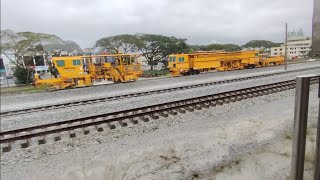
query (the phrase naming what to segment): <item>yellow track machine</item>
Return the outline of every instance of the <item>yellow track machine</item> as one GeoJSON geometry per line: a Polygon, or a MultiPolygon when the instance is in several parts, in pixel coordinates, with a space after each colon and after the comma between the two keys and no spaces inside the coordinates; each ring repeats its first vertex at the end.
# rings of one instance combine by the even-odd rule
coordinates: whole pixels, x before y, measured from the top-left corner
{"type": "Polygon", "coordinates": [[[173,54],[169,56],[168,68],[170,68],[171,76],[178,76],[183,75],[198,74],[201,72],[213,70],[223,71],[227,71],[243,69],[247,68],[262,67],[272,65],[279,65],[284,63],[284,59],[282,56],[272,57],[260,56],[258,51],[236,51],[232,52],[201,52],[190,54],[173,54]]]}
{"type": "Polygon", "coordinates": [[[94,63],[95,65],[90,67],[89,71],[94,73],[92,73],[92,75],[98,78],[104,77],[106,79],[111,79],[113,82],[118,83],[128,82],[133,81],[137,81],[138,77],[142,76],[142,72],[141,65],[135,61],[137,56],[136,54],[112,54],[110,55],[98,55],[86,57],[86,60],[90,63],[88,64],[92,64],[92,62],[97,62],[99,63],[94,63]]]}
{"type": "Polygon", "coordinates": [[[94,80],[109,79],[116,83],[126,82],[133,81],[137,80],[142,74],[141,65],[135,61],[138,55],[134,54],[110,54],[108,55],[80,56],[75,56],[53,57],[50,66],[51,72],[56,78],[45,79],[41,79],[38,74],[34,74],[34,83],[36,87],[44,85],[49,85],[53,88],[57,89],[61,89],[78,87],[91,86],[94,80]]]}

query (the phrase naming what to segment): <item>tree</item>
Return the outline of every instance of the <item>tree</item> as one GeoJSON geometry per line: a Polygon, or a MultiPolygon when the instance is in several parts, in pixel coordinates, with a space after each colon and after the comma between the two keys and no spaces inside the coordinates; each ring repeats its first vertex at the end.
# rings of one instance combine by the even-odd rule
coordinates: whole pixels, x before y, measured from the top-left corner
{"type": "Polygon", "coordinates": [[[21,84],[30,82],[30,78],[33,76],[32,69],[29,68],[32,63],[32,61],[25,62],[23,57],[28,53],[35,57],[37,52],[43,52],[42,41],[53,36],[51,35],[41,33],[25,32],[13,33],[15,32],[8,30],[4,30],[6,31],[1,31],[1,41],[2,39],[1,48],[1,54],[4,54],[10,61],[16,65],[16,71],[14,75],[17,79],[17,83],[21,84]],[[10,53],[14,55],[14,59],[10,57],[10,53]]]}
{"type": "Polygon", "coordinates": [[[17,67],[13,75],[17,78],[15,82],[17,84],[30,84],[28,83],[32,82],[33,76],[32,70],[33,72],[33,70],[27,67],[17,66],[17,67]]]}
{"type": "Polygon", "coordinates": [[[152,70],[153,70],[154,65],[160,62],[167,64],[167,59],[165,59],[169,54],[174,53],[180,53],[188,51],[188,47],[186,43],[185,44],[186,39],[180,39],[173,37],[169,37],[160,35],[150,34],[145,34],[131,35],[126,34],[122,35],[119,35],[107,37],[100,39],[96,42],[95,47],[99,48],[102,50],[106,50],[112,53],[118,53],[122,52],[124,53],[137,52],[141,52],[146,59],[152,70]]]}
{"type": "Polygon", "coordinates": [[[121,52],[124,53],[136,52],[138,50],[136,45],[138,40],[136,36],[134,35],[125,34],[123,35],[119,35],[107,37],[100,39],[96,42],[95,47],[99,48],[102,50],[106,50],[110,52],[111,53],[117,54],[121,52]]]}
{"type": "Polygon", "coordinates": [[[161,35],[149,34],[139,34],[141,35],[137,35],[138,40],[136,44],[139,50],[146,59],[151,68],[152,71],[155,65],[159,62],[164,62],[162,63],[167,64],[167,59],[166,59],[169,54],[176,53],[184,53],[189,51],[187,44],[185,43],[186,39],[180,39],[173,37],[169,37],[161,35]]]}
{"type": "Polygon", "coordinates": [[[241,46],[234,44],[210,44],[208,45],[190,45],[190,48],[195,51],[200,51],[198,50],[205,51],[219,50],[230,51],[237,51],[242,49],[241,46]]]}
{"type": "Polygon", "coordinates": [[[2,41],[1,46],[1,54],[3,54],[13,63],[18,66],[25,67],[25,66],[29,66],[31,64],[25,64],[23,59],[22,57],[28,53],[30,53],[35,56],[36,52],[43,51],[42,41],[51,37],[53,36],[51,35],[41,33],[25,32],[13,33],[15,32],[8,30],[4,30],[6,31],[1,31],[1,37],[2,41]],[[13,54],[15,59],[10,58],[10,54],[13,54]]]}
{"type": "Polygon", "coordinates": [[[271,41],[263,40],[252,40],[250,41],[244,45],[243,46],[243,47],[250,48],[263,47],[268,48],[275,47],[279,47],[280,45],[279,43],[275,43],[271,41]]]}

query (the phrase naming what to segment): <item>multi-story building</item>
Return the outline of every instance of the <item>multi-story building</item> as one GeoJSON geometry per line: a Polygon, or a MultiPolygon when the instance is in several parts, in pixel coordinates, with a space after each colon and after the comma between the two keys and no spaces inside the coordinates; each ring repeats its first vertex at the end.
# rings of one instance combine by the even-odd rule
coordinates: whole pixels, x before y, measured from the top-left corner
{"type": "MultiPolygon", "coordinates": [[[[288,34],[287,51],[287,53],[288,59],[306,57],[304,56],[308,56],[311,50],[312,40],[308,37],[303,37],[303,34],[301,30],[298,32],[296,32],[294,31],[288,34]]],[[[279,47],[272,47],[271,50],[270,54],[274,56],[281,55],[285,55],[285,44],[283,44],[279,47]]]]}
{"type": "MultiPolygon", "coordinates": [[[[23,56],[21,56],[22,60],[21,63],[25,66],[33,67],[36,72],[38,73],[42,72],[46,72],[48,73],[49,71],[47,61],[52,56],[47,54],[38,52],[34,55],[30,54],[32,53],[27,53],[23,56]]],[[[10,76],[11,75],[13,74],[16,68],[16,65],[14,61],[16,61],[16,59],[14,55],[9,53],[8,52],[6,56],[1,54],[1,57],[3,60],[6,71],[6,74],[10,76]]]]}

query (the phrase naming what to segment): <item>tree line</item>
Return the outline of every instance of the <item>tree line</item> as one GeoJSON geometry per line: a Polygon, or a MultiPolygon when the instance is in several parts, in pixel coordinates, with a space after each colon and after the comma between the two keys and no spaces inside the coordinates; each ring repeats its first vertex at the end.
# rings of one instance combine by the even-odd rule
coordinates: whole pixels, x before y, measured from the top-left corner
{"type": "Polygon", "coordinates": [[[194,51],[206,51],[217,50],[232,51],[236,51],[240,50],[244,48],[251,48],[260,47],[269,48],[281,45],[278,43],[274,43],[270,41],[260,40],[254,40],[250,41],[244,45],[240,46],[235,44],[220,44],[198,45],[188,45],[186,42],[187,39],[177,38],[172,36],[170,37],[161,35],[151,34],[138,34],[134,35],[125,34],[119,35],[101,38],[95,44],[95,48],[97,48],[101,51],[106,51],[109,53],[132,53],[139,52],[144,56],[153,71],[153,66],[159,62],[161,62],[167,66],[167,55],[174,53],[191,53],[194,51]]]}
{"type": "Polygon", "coordinates": [[[106,51],[109,53],[133,53],[138,52],[142,54],[145,58],[150,67],[152,71],[154,66],[159,62],[167,64],[166,58],[169,54],[176,53],[186,53],[189,51],[189,47],[186,42],[186,39],[178,38],[172,36],[170,37],[161,35],[151,34],[139,34],[133,35],[125,34],[123,35],[119,35],[107,37],[100,39],[95,43],[95,47],[102,51],[106,51]]]}
{"type": "MultiPolygon", "coordinates": [[[[112,54],[119,53],[138,53],[142,54],[153,71],[154,66],[160,62],[167,65],[167,55],[174,53],[191,53],[194,51],[209,51],[214,50],[235,51],[240,50],[244,47],[259,47],[263,46],[267,48],[279,45],[270,41],[258,40],[251,41],[242,46],[234,44],[220,44],[198,45],[190,45],[186,43],[187,39],[174,37],[175,36],[167,36],[155,34],[123,34],[108,37],[104,37],[96,41],[94,47],[100,51],[105,51],[112,54]]],[[[28,53],[34,55],[38,52],[44,52],[43,47],[44,43],[47,40],[57,36],[43,33],[23,32],[15,33],[9,30],[1,31],[1,37],[2,41],[1,46],[1,53],[8,57],[18,68],[23,68],[28,69],[28,75],[29,73],[29,64],[25,62],[22,57],[28,53]],[[14,61],[8,54],[8,52],[14,55],[14,61]]]]}

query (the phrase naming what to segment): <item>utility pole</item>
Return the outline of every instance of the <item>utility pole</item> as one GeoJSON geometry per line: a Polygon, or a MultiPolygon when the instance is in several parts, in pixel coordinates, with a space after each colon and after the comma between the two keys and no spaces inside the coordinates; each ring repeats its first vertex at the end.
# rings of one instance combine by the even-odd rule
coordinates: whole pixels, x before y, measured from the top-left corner
{"type": "Polygon", "coordinates": [[[320,0],[314,0],[313,19],[312,37],[312,51],[316,56],[320,56],[320,0]]]}
{"type": "Polygon", "coordinates": [[[287,22],[285,25],[285,55],[284,59],[285,65],[285,71],[287,71],[287,35],[288,37],[287,28],[287,22]]]}
{"type": "MultiPolygon", "coordinates": [[[[314,0],[313,20],[312,37],[312,50],[316,55],[320,55],[320,9],[319,4],[320,6],[320,0],[314,0]]],[[[318,94],[319,102],[318,121],[317,130],[316,147],[314,163],[314,180],[320,180],[320,79],[319,77],[318,94]]]]}

